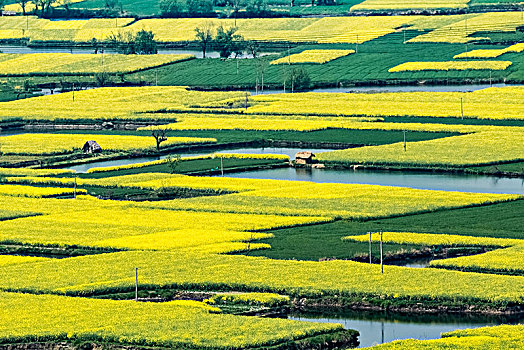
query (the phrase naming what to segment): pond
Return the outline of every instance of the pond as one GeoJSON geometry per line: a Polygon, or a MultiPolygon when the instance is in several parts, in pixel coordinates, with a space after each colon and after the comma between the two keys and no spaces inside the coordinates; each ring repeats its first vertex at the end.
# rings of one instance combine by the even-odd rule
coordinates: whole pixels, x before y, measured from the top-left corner
{"type": "Polygon", "coordinates": [[[229,177],[244,178],[308,181],[323,183],[367,184],[406,187],[419,189],[453,191],[488,193],[501,193],[524,194],[524,179],[518,178],[505,178],[493,176],[477,175],[431,173],[423,172],[384,171],[372,170],[341,170],[293,168],[285,168],[267,169],[255,171],[250,171],[228,174],[229,177]]]}
{"type": "Polygon", "coordinates": [[[423,340],[440,338],[440,333],[453,331],[459,329],[475,328],[505,324],[516,324],[524,321],[524,316],[476,316],[452,315],[448,314],[442,315],[418,315],[360,312],[352,312],[341,314],[290,314],[289,319],[312,322],[340,323],[347,329],[354,329],[360,332],[360,347],[366,347],[396,340],[413,338],[423,340]]]}
{"type": "MultiPolygon", "coordinates": [[[[213,153],[229,153],[252,154],[279,154],[288,155],[292,160],[297,152],[303,151],[303,149],[297,148],[281,147],[283,148],[267,147],[264,148],[236,148],[217,151],[198,152],[188,153],[179,153],[182,157],[203,155],[213,153]]],[[[68,168],[77,171],[75,172],[83,173],[87,172],[91,168],[119,166],[153,161],[155,160],[164,159],[170,155],[163,155],[156,157],[148,157],[132,158],[113,160],[99,161],[86,164],[81,164],[70,167],[68,168]]],[[[313,149],[312,152],[320,152],[331,151],[331,149],[313,149]]]]}

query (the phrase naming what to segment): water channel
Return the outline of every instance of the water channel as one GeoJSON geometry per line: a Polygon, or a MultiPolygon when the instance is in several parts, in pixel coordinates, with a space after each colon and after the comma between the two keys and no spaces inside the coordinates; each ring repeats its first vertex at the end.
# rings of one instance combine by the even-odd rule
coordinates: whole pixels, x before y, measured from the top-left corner
{"type": "MultiPolygon", "coordinates": [[[[374,93],[397,92],[419,92],[423,91],[436,92],[468,92],[480,90],[492,87],[519,86],[522,85],[513,85],[502,83],[498,84],[483,84],[461,85],[395,85],[373,86],[357,86],[345,87],[319,88],[310,90],[309,92],[326,93],[374,93]]],[[[282,89],[274,90],[276,89],[265,89],[267,90],[257,92],[253,90],[248,91],[253,95],[257,94],[276,94],[285,93],[282,89]]],[[[291,91],[287,90],[285,92],[288,93],[291,91]]]]}
{"type": "MultiPolygon", "coordinates": [[[[288,167],[282,168],[267,169],[232,173],[227,174],[228,177],[243,178],[306,181],[326,183],[368,184],[377,185],[407,187],[419,189],[468,192],[524,194],[524,179],[481,175],[417,172],[363,170],[365,169],[347,170],[319,169],[310,169],[288,167]]],[[[147,157],[100,161],[68,167],[80,173],[86,172],[92,168],[118,166],[141,163],[166,158],[167,154],[159,157],[147,157]]],[[[214,153],[272,154],[281,154],[288,155],[293,160],[295,153],[304,150],[299,148],[284,148],[268,147],[264,148],[245,148],[222,150],[214,153]]],[[[182,157],[208,154],[214,152],[181,153],[182,157]]],[[[329,149],[307,149],[315,153],[330,151],[329,149]]]]}
{"type": "Polygon", "coordinates": [[[487,193],[501,193],[524,194],[524,179],[518,178],[507,178],[483,175],[448,174],[417,172],[362,170],[305,169],[290,168],[267,169],[256,171],[251,171],[227,174],[228,177],[262,179],[290,180],[297,181],[309,181],[321,183],[332,183],[365,184],[407,187],[419,189],[487,193]]]}
{"type": "Polygon", "coordinates": [[[340,323],[347,329],[357,329],[360,333],[360,347],[366,347],[393,341],[410,338],[423,340],[440,338],[440,334],[444,332],[448,332],[460,329],[475,328],[505,324],[516,324],[524,322],[524,316],[472,316],[450,315],[424,315],[419,316],[415,315],[360,312],[352,312],[339,315],[337,314],[290,314],[289,319],[312,322],[340,323]]]}
{"type": "MultiPolygon", "coordinates": [[[[94,54],[94,48],[88,47],[33,47],[14,45],[0,45],[0,51],[3,53],[26,54],[43,53],[59,53],[82,54],[94,54]]],[[[193,55],[197,58],[203,58],[203,54],[201,50],[195,50],[179,48],[162,48],[158,50],[158,54],[188,54],[193,55]]],[[[218,51],[209,51],[205,53],[207,58],[219,58],[220,56],[218,51]]],[[[109,48],[104,48],[103,50],[104,54],[119,54],[116,50],[109,48]]],[[[279,52],[261,52],[260,56],[275,54],[279,52]]],[[[244,58],[249,59],[253,57],[247,54],[247,52],[239,58],[244,59],[244,58]]],[[[97,54],[101,54],[100,48],[97,54]]]]}
{"type": "MultiPolygon", "coordinates": [[[[292,159],[294,159],[295,154],[304,150],[299,148],[284,148],[267,147],[263,148],[236,148],[217,151],[185,153],[180,153],[181,157],[199,156],[214,153],[229,153],[252,154],[278,154],[287,155],[292,159]]],[[[84,173],[93,168],[106,167],[121,166],[130,164],[134,164],[153,161],[166,158],[169,155],[161,155],[163,156],[151,157],[146,157],[122,159],[115,160],[101,161],[78,165],[70,167],[69,169],[74,170],[79,173],[84,173]]],[[[323,152],[330,151],[330,149],[312,149],[313,152],[323,152]]]]}

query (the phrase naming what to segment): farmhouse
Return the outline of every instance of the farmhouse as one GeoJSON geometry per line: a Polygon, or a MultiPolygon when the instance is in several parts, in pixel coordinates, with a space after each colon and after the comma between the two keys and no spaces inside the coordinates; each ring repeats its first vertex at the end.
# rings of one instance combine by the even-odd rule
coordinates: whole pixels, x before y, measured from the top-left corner
{"type": "Polygon", "coordinates": [[[315,155],[311,152],[307,151],[303,151],[295,154],[295,164],[313,164],[313,158],[315,155]]]}
{"type": "Polygon", "coordinates": [[[100,145],[95,141],[87,141],[84,145],[82,149],[84,153],[88,153],[89,154],[94,153],[98,153],[102,152],[102,149],[100,145]]]}

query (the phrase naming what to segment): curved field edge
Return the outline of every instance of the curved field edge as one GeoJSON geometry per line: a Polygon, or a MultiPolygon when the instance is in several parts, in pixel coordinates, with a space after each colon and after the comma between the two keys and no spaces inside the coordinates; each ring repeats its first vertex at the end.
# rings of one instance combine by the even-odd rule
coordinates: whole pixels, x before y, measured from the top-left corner
{"type": "Polygon", "coordinates": [[[90,341],[151,347],[166,347],[196,349],[266,348],[285,349],[296,348],[297,343],[308,344],[316,342],[355,343],[357,331],[345,331],[341,325],[335,324],[310,323],[279,319],[246,317],[223,314],[218,309],[197,301],[176,301],[164,303],[148,303],[129,301],[100,300],[59,296],[0,293],[1,316],[0,321],[0,344],[69,341],[90,341]]]}
{"type": "MultiPolygon", "coordinates": [[[[0,339],[0,350],[26,350],[29,348],[35,350],[47,350],[57,348],[65,350],[76,350],[78,347],[101,348],[109,350],[116,350],[129,349],[144,350],[165,349],[166,345],[171,349],[195,349],[219,350],[232,349],[229,347],[209,347],[193,346],[190,344],[166,344],[161,345],[149,344],[141,344],[138,342],[130,342],[122,341],[116,336],[112,338],[104,335],[99,335],[95,333],[71,336],[67,334],[53,336],[28,336],[23,338],[11,339],[13,338],[0,339]]],[[[243,349],[270,350],[287,350],[306,349],[315,350],[342,349],[353,348],[358,345],[358,331],[350,329],[341,329],[333,331],[315,334],[298,338],[276,342],[271,344],[250,346],[243,347],[243,349]]]]}
{"type": "Polygon", "coordinates": [[[366,349],[382,350],[395,349],[411,349],[415,350],[420,349],[521,349],[524,345],[524,339],[522,339],[524,325],[502,325],[500,326],[484,327],[476,329],[468,329],[449,332],[441,334],[441,338],[432,340],[416,340],[414,339],[400,340],[384,344],[377,345],[371,348],[366,349]]]}

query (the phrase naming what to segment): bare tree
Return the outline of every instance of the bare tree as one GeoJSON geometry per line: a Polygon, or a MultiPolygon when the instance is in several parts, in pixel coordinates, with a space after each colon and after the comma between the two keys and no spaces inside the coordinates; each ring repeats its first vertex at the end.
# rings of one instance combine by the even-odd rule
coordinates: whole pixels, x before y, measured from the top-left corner
{"type": "Polygon", "coordinates": [[[156,129],[152,131],[152,135],[155,139],[156,141],[156,146],[158,152],[160,149],[160,144],[165,141],[167,140],[166,131],[166,129],[156,129]]]}
{"type": "Polygon", "coordinates": [[[208,47],[214,39],[213,38],[214,30],[214,26],[212,22],[208,21],[206,21],[200,26],[196,28],[195,29],[195,33],[196,39],[198,42],[202,50],[203,54],[203,58],[207,57],[206,56],[206,51],[208,47]]]}
{"type": "Polygon", "coordinates": [[[42,15],[47,14],[48,14],[51,8],[52,3],[53,5],[54,0],[44,0],[42,1],[43,5],[42,10],[42,15]]]}
{"type": "Polygon", "coordinates": [[[69,16],[71,8],[72,2],[72,0],[59,0],[57,3],[66,10],[67,15],[69,16]]]}
{"type": "Polygon", "coordinates": [[[250,40],[248,41],[246,41],[246,47],[247,51],[251,54],[254,59],[255,59],[258,57],[261,48],[257,41],[250,40]]]}

